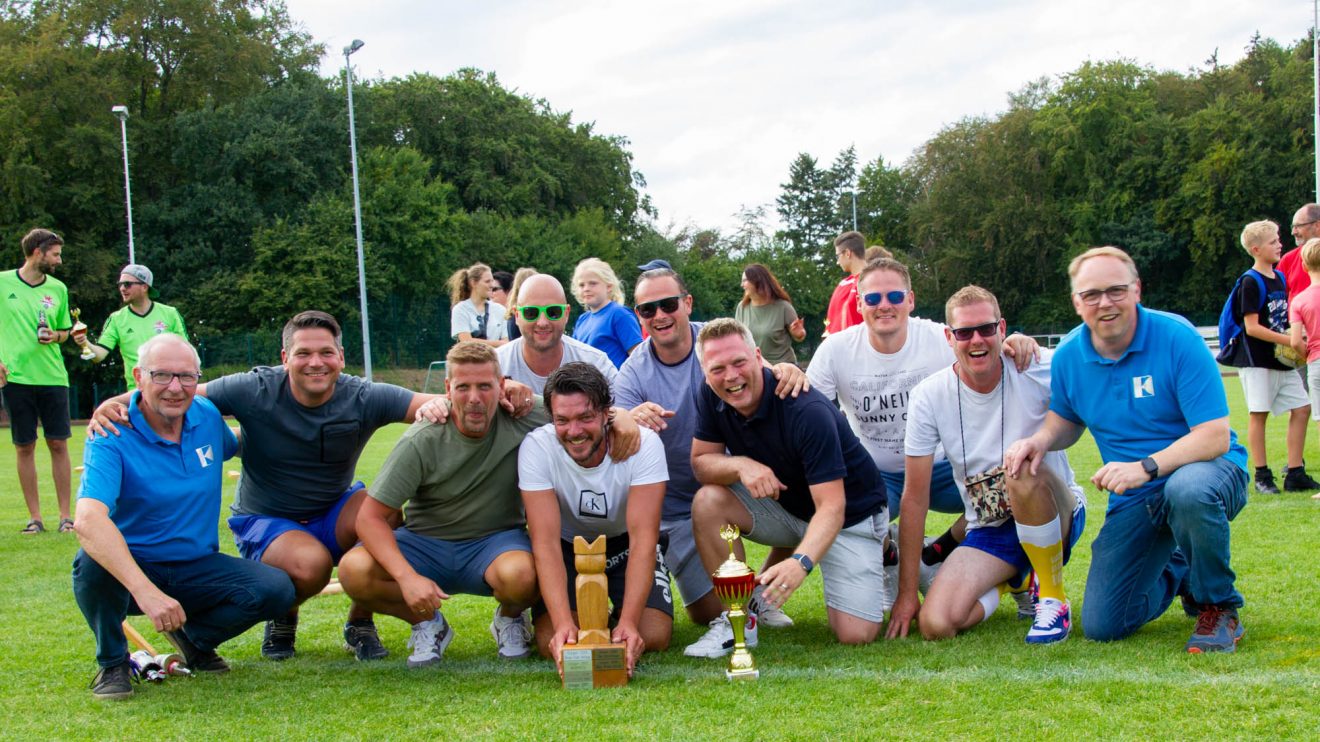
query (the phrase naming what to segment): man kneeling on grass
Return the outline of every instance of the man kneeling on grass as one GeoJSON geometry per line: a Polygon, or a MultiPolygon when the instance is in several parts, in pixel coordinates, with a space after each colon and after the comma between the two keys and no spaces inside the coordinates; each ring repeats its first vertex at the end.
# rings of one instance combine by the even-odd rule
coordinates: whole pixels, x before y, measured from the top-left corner
{"type": "Polygon", "coordinates": [[[288,575],[277,568],[219,553],[217,530],[221,501],[223,461],[233,456],[238,446],[235,437],[210,401],[194,398],[200,375],[199,356],[187,341],[173,335],[158,335],[142,345],[133,375],[138,388],[129,401],[128,414],[133,426],[116,437],[95,437],[87,442],[84,455],[85,468],[75,513],[75,531],[82,547],[73,560],[73,594],[96,638],[99,670],[91,689],[97,699],[125,698],[133,693],[123,621],[127,613],[145,614],[182,654],[191,671],[219,673],[230,669],[214,648],[259,622],[283,615],[293,604],[296,593],[288,575]]]}
{"type": "Polygon", "coordinates": [[[553,422],[530,433],[519,452],[519,477],[543,600],[534,609],[536,639],[542,654],[555,660],[562,674],[561,651],[578,639],[574,537],[581,536],[589,543],[605,535],[607,585],[611,605],[612,642],[626,645],[627,669],[630,677],[642,652],[664,650],[668,645],[673,625],[673,603],[659,538],[661,511],[668,474],[663,444],[655,433],[643,429],[639,454],[621,462],[608,458],[610,384],[601,371],[587,363],[573,362],[552,371],[542,392],[553,422]]]}
{"type": "Polygon", "coordinates": [[[900,587],[887,632],[888,637],[906,636],[914,617],[926,639],[948,638],[987,619],[999,605],[1001,592],[1024,586],[1034,568],[1040,590],[1026,642],[1041,644],[1066,640],[1071,630],[1071,612],[1063,587],[1063,567],[1084,527],[1086,501],[1063,451],[1048,452],[1037,474],[1022,470],[1016,478],[1005,478],[1003,464],[1007,445],[1038,430],[1047,413],[1050,399],[1050,353],[1045,350],[1024,371],[1004,362],[1002,351],[1005,327],[995,295],[978,286],[966,286],[947,301],[945,335],[957,361],[923,381],[912,390],[906,427],[906,475],[900,522],[900,587]],[[967,537],[949,556],[933,580],[924,605],[918,605],[919,551],[930,498],[929,483],[935,452],[942,448],[952,466],[967,518],[967,537]]]}
{"type": "MultiPolygon", "coordinates": [[[[527,433],[549,421],[538,398],[530,414],[516,419],[498,408],[504,384],[495,350],[477,340],[455,344],[446,357],[446,389],[452,408],[445,423],[417,422],[407,430],[386,460],[358,514],[355,526],[362,542],[342,558],[338,575],[347,595],[372,611],[391,615],[412,624],[410,668],[438,664],[455,633],[439,609],[454,592],[496,597],[498,603],[490,627],[502,659],[524,658],[530,654],[530,631],[525,612],[537,597],[537,581],[518,490],[517,451],[527,433]],[[406,503],[406,523],[397,529],[391,526],[406,503]]],[[[637,427],[630,424],[629,440],[615,449],[636,448],[637,427]]]]}

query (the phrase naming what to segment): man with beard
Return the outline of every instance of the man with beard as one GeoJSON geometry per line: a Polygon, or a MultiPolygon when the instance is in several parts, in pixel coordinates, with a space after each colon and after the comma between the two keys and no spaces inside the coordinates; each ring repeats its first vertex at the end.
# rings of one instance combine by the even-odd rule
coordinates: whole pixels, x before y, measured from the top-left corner
{"type": "Polygon", "coordinates": [[[51,457],[51,468],[60,516],[59,533],[73,532],[73,521],[70,517],[70,465],[67,443],[70,433],[68,378],[59,344],[69,339],[72,325],[66,286],[50,274],[62,264],[63,238],[48,229],[36,228],[27,233],[20,243],[26,260],[17,270],[0,273],[0,295],[5,299],[0,315],[0,381],[3,385],[3,398],[11,420],[11,439],[15,447],[19,482],[30,517],[22,534],[37,534],[45,531],[39,499],[35,458],[38,419],[51,457]]]}
{"type": "Polygon", "coordinates": [[[88,342],[85,332],[78,333],[74,339],[85,352],[90,351],[94,363],[102,362],[116,346],[122,357],[127,388],[131,392],[136,386],[132,371],[137,362],[139,347],[150,338],[163,333],[170,333],[186,338],[184,322],[178,311],[173,307],[154,301],[157,292],[153,286],[153,272],[144,265],[130,264],[121,269],[117,286],[124,305],[107,318],[102,332],[95,343],[88,342]]]}
{"type": "Polygon", "coordinates": [[[518,289],[516,320],[521,336],[497,350],[500,366],[508,377],[527,385],[537,394],[541,392],[550,373],[564,364],[576,361],[587,362],[601,370],[612,384],[618,372],[607,354],[564,334],[569,316],[569,307],[563,287],[553,275],[537,274],[526,279],[518,289]]]}

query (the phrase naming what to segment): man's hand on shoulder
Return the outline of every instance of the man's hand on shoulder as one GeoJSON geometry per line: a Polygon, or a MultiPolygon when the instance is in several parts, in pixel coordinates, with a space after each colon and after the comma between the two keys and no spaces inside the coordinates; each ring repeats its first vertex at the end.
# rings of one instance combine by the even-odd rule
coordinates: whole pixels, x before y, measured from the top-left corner
{"type": "Polygon", "coordinates": [[[616,461],[624,461],[636,454],[640,449],[641,432],[639,426],[630,411],[615,406],[610,412],[611,418],[608,431],[610,438],[610,444],[609,449],[611,458],[616,461]]]}
{"type": "Polygon", "coordinates": [[[781,399],[790,395],[796,398],[802,393],[810,389],[810,385],[806,373],[794,363],[780,363],[771,367],[772,373],[778,382],[774,393],[781,399]]]}
{"type": "Polygon", "coordinates": [[[675,413],[664,408],[653,402],[644,402],[629,410],[637,424],[658,433],[664,430],[667,426],[666,420],[674,417],[675,413]]]}
{"type": "Polygon", "coordinates": [[[503,394],[500,404],[513,418],[522,418],[531,412],[534,406],[533,399],[534,394],[532,389],[527,385],[511,379],[505,379],[503,394]]]}
{"type": "Polygon", "coordinates": [[[1004,355],[1014,361],[1016,367],[1019,372],[1025,371],[1032,363],[1040,360],[1040,346],[1034,338],[1018,333],[1014,333],[1006,338],[1004,344],[1004,355]]]}
{"type": "Polygon", "coordinates": [[[132,428],[129,418],[127,406],[111,398],[98,406],[87,426],[87,438],[106,437],[110,434],[121,435],[115,423],[132,428]]]}

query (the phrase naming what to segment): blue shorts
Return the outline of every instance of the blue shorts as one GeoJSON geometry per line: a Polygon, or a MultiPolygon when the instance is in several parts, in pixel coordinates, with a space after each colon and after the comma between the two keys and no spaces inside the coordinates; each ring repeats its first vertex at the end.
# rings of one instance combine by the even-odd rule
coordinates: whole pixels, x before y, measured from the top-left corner
{"type": "MultiPolygon", "coordinates": [[[[1017,575],[1008,582],[1012,586],[1020,585],[1032,568],[1028,555],[1022,547],[1016,531],[1016,521],[1010,517],[1003,523],[997,526],[969,529],[963,542],[959,543],[958,548],[969,547],[982,551],[1007,563],[1017,570],[1017,575]]],[[[1080,505],[1073,511],[1070,533],[1063,549],[1063,563],[1067,564],[1070,558],[1072,548],[1078,542],[1085,526],[1085,507],[1080,505]]]]}
{"type": "Polygon", "coordinates": [[[354,483],[324,515],[306,520],[294,520],[276,516],[248,514],[231,516],[227,522],[235,537],[235,541],[241,556],[247,559],[260,561],[266,549],[280,536],[289,531],[298,530],[308,533],[318,540],[330,553],[333,563],[337,564],[346,550],[339,546],[336,536],[336,524],[349,499],[366,486],[360,481],[354,483]]]}
{"type": "MultiPolygon", "coordinates": [[[[936,512],[964,514],[965,507],[955,481],[951,464],[945,459],[933,463],[929,499],[929,510],[936,512]]],[[[891,519],[898,519],[901,515],[901,498],[905,481],[905,471],[892,472],[880,471],[888,493],[888,508],[891,519]]]]}
{"type": "Polygon", "coordinates": [[[485,581],[484,573],[497,557],[509,551],[531,552],[530,541],[524,529],[508,529],[480,538],[458,541],[450,541],[418,534],[403,526],[394,531],[398,547],[411,566],[420,574],[434,581],[442,590],[451,595],[459,593],[486,596],[493,595],[492,587],[485,581]]]}

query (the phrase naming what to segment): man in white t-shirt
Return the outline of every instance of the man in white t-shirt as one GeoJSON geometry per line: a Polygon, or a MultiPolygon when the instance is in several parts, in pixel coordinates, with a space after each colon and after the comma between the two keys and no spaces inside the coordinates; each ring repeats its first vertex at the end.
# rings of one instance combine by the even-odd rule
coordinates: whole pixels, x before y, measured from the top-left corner
{"type": "Polygon", "coordinates": [[[590,543],[603,534],[606,538],[606,575],[611,605],[611,641],[626,645],[629,676],[642,652],[667,649],[672,630],[673,604],[659,538],[662,505],[668,473],[663,445],[656,433],[643,429],[640,452],[621,463],[607,456],[611,398],[609,382],[600,370],[587,363],[573,362],[550,373],[542,393],[552,421],[528,434],[519,451],[519,478],[542,600],[533,609],[535,636],[542,655],[553,658],[562,672],[561,653],[564,646],[576,643],[578,635],[573,539],[580,535],[590,543]]]}
{"type": "Polygon", "coordinates": [[[565,364],[577,361],[585,362],[599,369],[612,385],[618,371],[606,353],[564,334],[570,310],[563,287],[555,277],[545,274],[536,274],[526,279],[519,288],[515,318],[521,336],[497,349],[499,363],[507,377],[531,387],[535,393],[540,394],[550,373],[565,364]]]}
{"type": "Polygon", "coordinates": [[[1041,644],[1066,640],[1071,626],[1070,610],[1063,587],[1062,568],[1084,527],[1085,501],[1064,451],[1049,452],[1036,476],[1024,470],[1015,479],[1004,476],[1004,452],[1011,443],[1040,428],[1048,410],[1050,398],[1049,352],[1022,372],[1004,362],[1002,349],[1005,327],[995,295],[979,286],[966,286],[947,301],[945,335],[957,361],[918,384],[910,394],[906,427],[906,479],[900,524],[900,585],[887,634],[891,638],[906,635],[914,618],[926,639],[948,638],[987,619],[1000,604],[1001,586],[1020,585],[1034,569],[1039,585],[1039,598],[1026,642],[1041,644]],[[925,605],[919,605],[917,547],[921,544],[930,498],[930,475],[937,451],[944,450],[954,472],[968,530],[963,543],[949,555],[926,595],[925,605]]]}
{"type": "MultiPolygon", "coordinates": [[[[830,398],[838,400],[852,428],[875,461],[885,481],[891,518],[899,516],[904,485],[904,441],[910,391],[919,383],[939,370],[952,366],[956,359],[944,336],[944,325],[910,315],[916,305],[908,271],[902,263],[886,257],[868,263],[858,276],[858,305],[865,321],[827,338],[814,354],[807,373],[811,385],[830,398]]],[[[953,474],[942,449],[936,449],[930,477],[930,509],[945,513],[962,513],[964,509],[953,474]]],[[[966,523],[960,518],[949,530],[922,550],[922,562],[930,567],[942,562],[963,538],[966,523]]],[[[1016,360],[1020,369],[1034,357],[1038,346],[1032,339],[1016,334],[1005,342],[1004,354],[1016,360]]],[[[897,556],[891,552],[886,555],[886,565],[895,565],[897,556]]]]}

